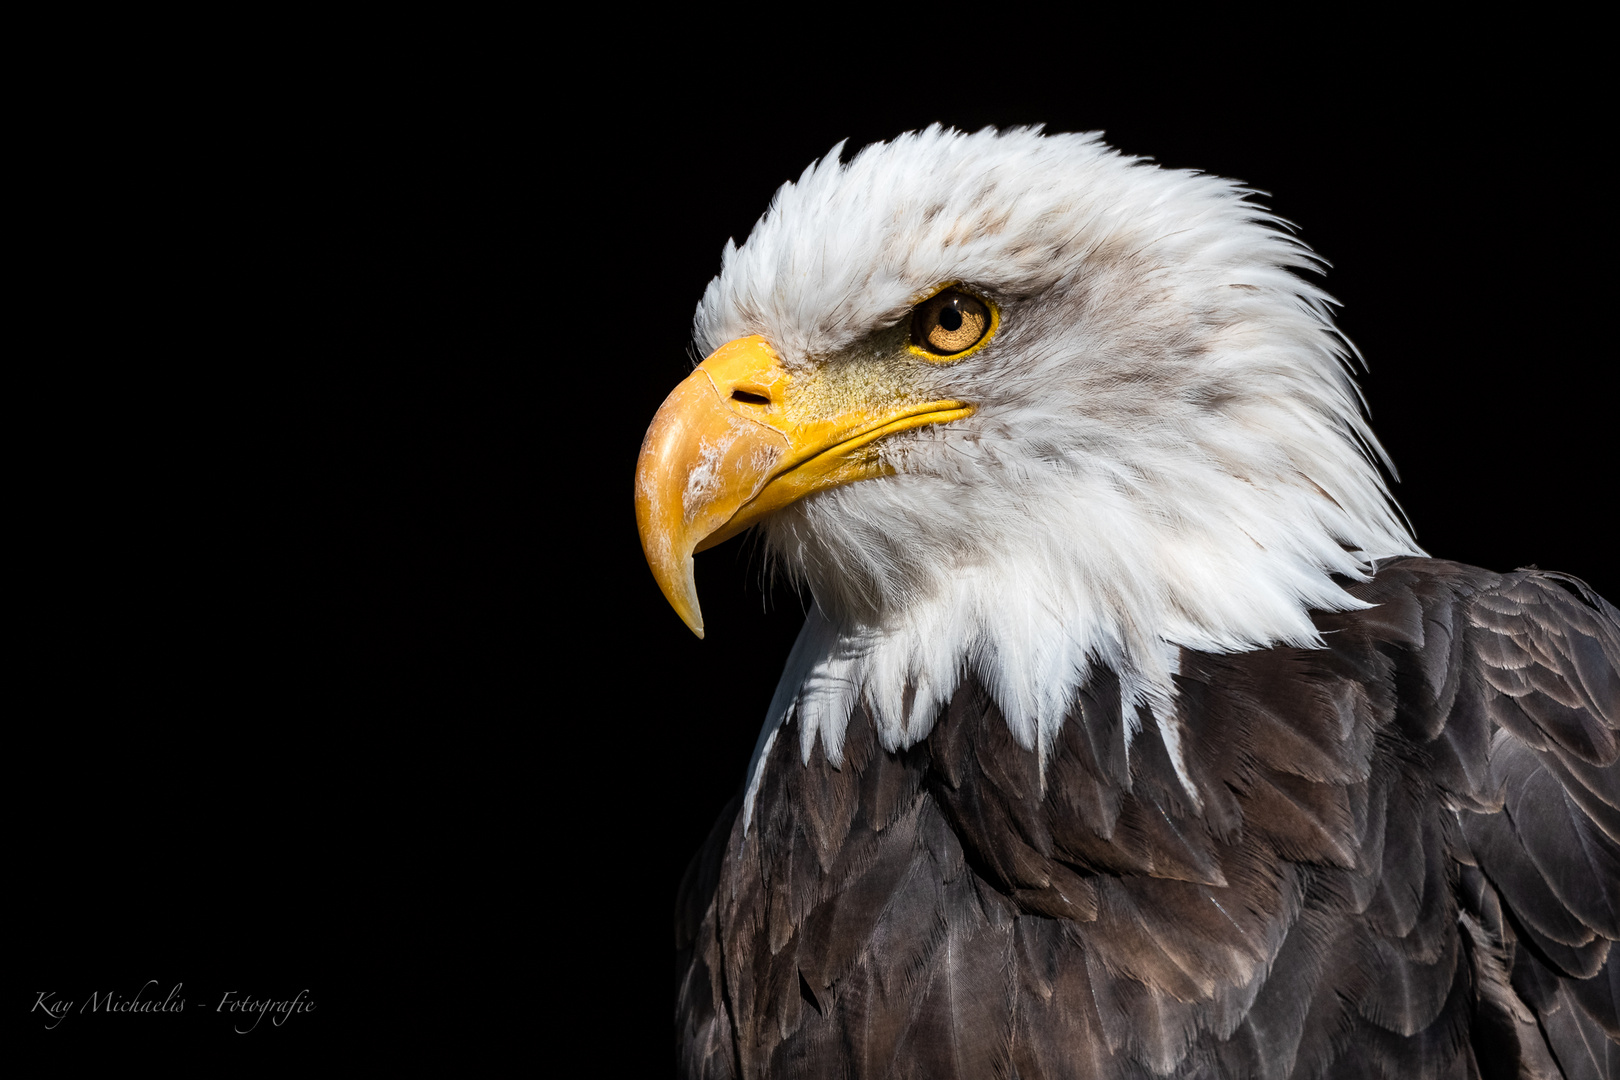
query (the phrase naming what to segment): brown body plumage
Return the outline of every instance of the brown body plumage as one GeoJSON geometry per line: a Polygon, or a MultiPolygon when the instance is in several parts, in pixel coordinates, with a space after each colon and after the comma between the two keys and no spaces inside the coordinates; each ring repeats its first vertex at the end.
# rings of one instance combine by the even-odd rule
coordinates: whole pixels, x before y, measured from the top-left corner
{"type": "Polygon", "coordinates": [[[734,800],[686,876],[678,914],[682,1064],[687,1076],[1087,1077],[1091,1076],[1614,1077],[1618,1066],[1620,829],[1620,634],[1615,609],[1568,577],[1530,572],[1500,575],[1440,561],[1400,558],[1350,592],[1377,607],[1316,617],[1329,648],[1182,655],[1178,698],[1203,807],[1193,806],[1151,724],[1125,749],[1117,684],[1100,671],[1077,700],[1043,779],[1034,753],[1017,745],[982,687],[962,684],[925,742],[894,755],[876,746],[872,725],[857,710],[839,770],[817,751],[805,767],[789,738],[766,760],[751,832],[745,839],[734,800]]]}

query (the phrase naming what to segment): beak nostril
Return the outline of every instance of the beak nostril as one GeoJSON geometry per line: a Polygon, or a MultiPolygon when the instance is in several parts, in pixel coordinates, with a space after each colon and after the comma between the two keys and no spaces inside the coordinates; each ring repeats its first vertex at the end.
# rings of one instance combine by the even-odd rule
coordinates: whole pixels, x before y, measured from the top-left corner
{"type": "Polygon", "coordinates": [[[732,399],[737,401],[751,404],[768,405],[770,402],[768,397],[762,395],[739,389],[733,391],[731,395],[732,399]]]}

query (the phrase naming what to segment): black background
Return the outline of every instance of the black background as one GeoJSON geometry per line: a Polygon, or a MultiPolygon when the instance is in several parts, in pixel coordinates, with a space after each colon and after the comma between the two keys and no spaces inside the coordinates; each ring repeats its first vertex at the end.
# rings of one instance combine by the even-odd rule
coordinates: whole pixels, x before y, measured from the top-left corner
{"type": "Polygon", "coordinates": [[[844,138],[851,148],[933,122],[1103,131],[1122,151],[1245,180],[1334,266],[1325,279],[1371,369],[1361,380],[1375,427],[1401,472],[1396,494],[1430,553],[1500,570],[1536,562],[1620,596],[1612,559],[1614,362],[1600,253],[1611,233],[1579,71],[1531,71],[1508,34],[1485,49],[1283,66],[1259,43],[1166,58],[1142,35],[1087,54],[1024,52],[1004,34],[985,35],[960,67],[934,52],[662,37],[669,28],[636,26],[599,41],[490,28],[272,50],[225,37],[200,50],[107,73],[80,57],[31,106],[20,220],[28,229],[18,453],[23,619],[14,759],[23,959],[12,1011],[43,1056],[217,1053],[233,1060],[522,1053],[540,1061],[577,1042],[625,1075],[664,1074],[672,1045],[671,905],[681,871],[741,776],[802,611],[789,588],[761,598],[758,557],[744,536],[697,561],[708,640],[695,640],[663,602],[640,557],[629,487],[642,431],[664,395],[689,370],[690,314],[729,236],[741,241],[778,186],[844,138]],[[181,1016],[75,1016],[51,1033],[28,1010],[36,992],[132,994],[149,979],[186,986],[181,1016]],[[238,1037],[211,1011],[224,990],[285,999],[308,987],[318,1011],[238,1037]]]}

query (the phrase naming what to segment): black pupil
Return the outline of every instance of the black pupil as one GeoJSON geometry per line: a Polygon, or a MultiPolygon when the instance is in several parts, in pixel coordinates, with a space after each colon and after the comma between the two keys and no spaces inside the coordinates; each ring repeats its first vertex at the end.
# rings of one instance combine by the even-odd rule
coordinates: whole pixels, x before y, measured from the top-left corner
{"type": "Polygon", "coordinates": [[[963,317],[953,302],[942,308],[938,317],[939,325],[948,332],[955,332],[962,326],[963,317]]]}

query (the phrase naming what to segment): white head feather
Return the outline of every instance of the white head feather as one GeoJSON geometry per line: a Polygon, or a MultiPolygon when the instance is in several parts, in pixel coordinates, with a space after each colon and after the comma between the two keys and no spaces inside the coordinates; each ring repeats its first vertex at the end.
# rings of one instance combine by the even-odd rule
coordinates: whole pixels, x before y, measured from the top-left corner
{"type": "Polygon", "coordinates": [[[1179,740],[1168,716],[1178,646],[1215,652],[1321,644],[1307,612],[1360,607],[1332,578],[1364,579],[1371,559],[1418,552],[1376,466],[1387,460],[1365,421],[1349,370],[1350,347],[1331,322],[1329,296],[1291,272],[1320,262],[1235,182],[1122,157],[1093,134],[1044,136],[1036,129],[965,134],[933,128],[868,148],[843,165],[835,152],[783,188],[741,248],[730,245],[695,314],[696,341],[703,353],[749,333],[767,337],[790,369],[835,363],[943,283],[961,282],[997,302],[1002,317],[996,338],[966,360],[928,370],[927,397],[966,399],[978,407],[970,418],[892,436],[878,444],[897,474],[819,493],[781,512],[763,526],[771,555],[807,581],[816,602],[774,699],[754,765],[789,710],[798,710],[806,758],[817,735],[836,764],[850,710],[864,698],[889,749],[926,737],[934,715],[970,671],[991,691],[1020,744],[1045,753],[1093,664],[1119,672],[1132,722],[1138,705],[1154,705],[1173,756],[1179,740]]]}

